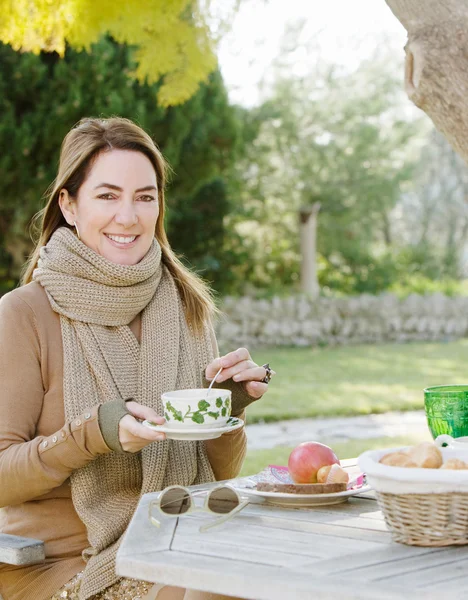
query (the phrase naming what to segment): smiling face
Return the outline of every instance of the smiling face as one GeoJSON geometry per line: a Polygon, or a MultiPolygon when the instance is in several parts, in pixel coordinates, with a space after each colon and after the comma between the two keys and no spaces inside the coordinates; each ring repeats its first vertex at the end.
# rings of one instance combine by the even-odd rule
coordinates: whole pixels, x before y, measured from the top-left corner
{"type": "Polygon", "coordinates": [[[123,150],[111,150],[98,155],[92,164],[89,174],[79,189],[76,199],[71,197],[65,188],[60,191],[59,204],[66,221],[71,225],[76,224],[82,242],[97,253],[114,263],[125,265],[134,265],[141,261],[150,248],[154,237],[159,208],[156,173],[150,160],[142,152],[123,150]]]}

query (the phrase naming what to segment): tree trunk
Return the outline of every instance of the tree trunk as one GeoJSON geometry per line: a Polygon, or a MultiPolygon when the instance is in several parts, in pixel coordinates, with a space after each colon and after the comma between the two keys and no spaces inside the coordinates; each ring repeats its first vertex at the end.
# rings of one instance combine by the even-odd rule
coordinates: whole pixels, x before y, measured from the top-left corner
{"type": "Polygon", "coordinates": [[[388,250],[389,249],[390,249],[392,245],[392,236],[391,225],[388,213],[387,212],[383,212],[382,216],[383,224],[383,235],[385,244],[388,250]]]}
{"type": "Polygon", "coordinates": [[[300,232],[301,254],[301,290],[313,298],[317,297],[319,293],[319,287],[317,274],[316,247],[317,215],[320,209],[320,203],[317,202],[312,205],[301,207],[299,212],[300,216],[300,232]]]}
{"type": "Polygon", "coordinates": [[[454,149],[468,162],[468,2],[464,0],[386,0],[387,4],[408,32],[408,40],[406,47],[405,85],[409,98],[431,118],[437,128],[448,140],[454,149]]]}

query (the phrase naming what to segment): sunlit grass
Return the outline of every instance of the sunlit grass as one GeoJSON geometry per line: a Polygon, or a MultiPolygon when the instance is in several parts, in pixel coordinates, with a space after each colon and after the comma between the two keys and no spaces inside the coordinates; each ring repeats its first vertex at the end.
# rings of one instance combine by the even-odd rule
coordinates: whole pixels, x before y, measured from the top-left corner
{"type": "Polygon", "coordinates": [[[268,421],[319,416],[352,415],[386,412],[392,410],[410,410],[423,408],[423,389],[428,386],[468,382],[468,339],[445,343],[425,343],[368,345],[328,348],[266,348],[251,352],[255,361],[260,364],[267,362],[278,372],[263,400],[251,405],[248,410],[248,419],[250,423],[263,420],[268,421]]]}

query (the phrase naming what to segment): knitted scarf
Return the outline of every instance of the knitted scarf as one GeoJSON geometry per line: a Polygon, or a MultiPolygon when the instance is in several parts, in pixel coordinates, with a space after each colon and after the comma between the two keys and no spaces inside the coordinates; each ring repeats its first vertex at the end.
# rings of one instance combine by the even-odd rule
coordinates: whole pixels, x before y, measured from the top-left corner
{"type": "MultiPolygon", "coordinates": [[[[203,335],[195,336],[188,327],[179,295],[172,277],[161,261],[161,249],[156,240],[140,263],[131,266],[115,264],[93,251],[78,239],[70,229],[62,227],[55,232],[46,246],[41,249],[39,262],[33,276],[45,289],[52,307],[60,316],[63,346],[64,381],[63,386],[66,421],[71,421],[96,404],[130,397],[162,414],[161,393],[171,390],[202,387],[203,368],[214,358],[207,325],[203,335]],[[127,325],[141,312],[141,345],[127,325]]],[[[115,561],[117,549],[142,494],[159,490],[171,484],[189,485],[215,480],[202,442],[165,441],[149,444],[139,453],[112,453],[100,456],[83,468],[74,471],[71,477],[72,499],[78,514],[86,527],[90,546],[82,553],[86,563],[79,600],[85,600],[116,582],[115,561]]]]}

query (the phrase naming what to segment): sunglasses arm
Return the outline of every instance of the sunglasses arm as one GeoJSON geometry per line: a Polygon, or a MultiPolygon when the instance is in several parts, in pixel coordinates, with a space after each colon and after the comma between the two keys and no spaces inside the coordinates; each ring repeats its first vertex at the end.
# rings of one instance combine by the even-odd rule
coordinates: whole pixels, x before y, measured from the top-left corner
{"type": "Polygon", "coordinates": [[[161,523],[154,517],[152,513],[152,509],[155,504],[155,502],[153,501],[149,503],[148,512],[149,519],[152,525],[159,528],[161,523]]]}
{"type": "Polygon", "coordinates": [[[199,530],[201,532],[205,532],[210,529],[230,520],[233,516],[239,512],[249,504],[249,500],[246,500],[241,503],[234,509],[230,512],[213,521],[201,526],[199,530]]]}

